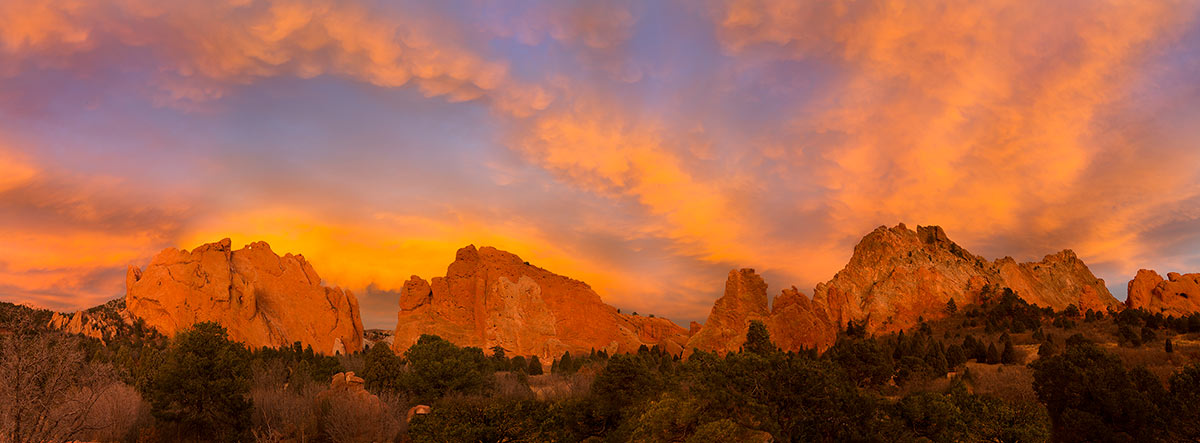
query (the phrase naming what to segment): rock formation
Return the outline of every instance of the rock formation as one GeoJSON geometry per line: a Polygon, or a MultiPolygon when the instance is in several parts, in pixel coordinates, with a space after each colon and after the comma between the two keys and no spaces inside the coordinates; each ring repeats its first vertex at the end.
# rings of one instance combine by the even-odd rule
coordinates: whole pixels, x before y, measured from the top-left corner
{"type": "Polygon", "coordinates": [[[1165,281],[1156,271],[1143,269],[1138,271],[1134,279],[1128,283],[1128,297],[1125,304],[1131,309],[1144,309],[1152,313],[1180,316],[1200,312],[1200,273],[1181,274],[1173,272],[1168,274],[1165,281]]]}
{"type": "Polygon", "coordinates": [[[198,322],[216,321],[227,329],[231,338],[255,347],[268,346],[288,346],[297,341],[322,353],[354,352],[363,348],[363,331],[357,299],[348,291],[323,286],[319,276],[303,256],[288,254],[278,257],[265,242],[256,242],[234,252],[229,238],[200,246],[191,251],[168,249],[158,254],[145,269],[130,266],[127,276],[126,307],[131,316],[145,320],[146,324],[169,336],[198,322]]]}
{"type": "Polygon", "coordinates": [[[92,308],[71,313],[65,313],[53,312],[47,326],[54,329],[58,329],[67,333],[78,334],[99,339],[104,343],[126,331],[134,322],[133,318],[125,309],[124,299],[116,299],[92,308]]]}
{"type": "Polygon", "coordinates": [[[970,253],[949,239],[940,227],[919,227],[914,231],[901,224],[893,228],[881,227],[866,235],[855,248],[849,263],[828,282],[818,284],[811,301],[794,287],[783,291],[767,312],[765,283],[751,270],[731,271],[724,296],[717,300],[707,322],[690,339],[686,347],[719,352],[734,351],[743,343],[749,320],[764,320],[775,343],[785,350],[829,347],[849,321],[865,322],[868,332],[891,332],[916,326],[920,318],[933,319],[943,316],[948,301],[952,298],[961,306],[980,302],[986,286],[1009,287],[1028,303],[1061,310],[1072,304],[1082,309],[1102,310],[1121,306],[1104,285],[1071,250],[1046,256],[1041,262],[1019,263],[1008,257],[991,262],[970,253]]]}
{"type": "Polygon", "coordinates": [[[753,269],[730,270],[726,283],[724,295],[716,301],[707,320],[689,340],[686,346],[689,351],[696,349],[705,351],[723,353],[736,351],[743,345],[750,322],[754,320],[762,321],[767,327],[773,342],[784,350],[795,350],[814,347],[825,348],[831,345],[836,337],[837,329],[829,321],[823,310],[814,307],[810,300],[794,287],[785,290],[775,298],[774,306],[768,310],[767,284],[753,269]]]}
{"type": "Polygon", "coordinates": [[[608,305],[585,283],[555,274],[527,263],[516,255],[489,247],[477,249],[472,245],[458,250],[444,277],[436,277],[428,282],[414,275],[401,289],[398,319],[392,347],[402,353],[423,334],[434,334],[459,345],[480,347],[487,351],[496,346],[502,347],[508,355],[536,355],[545,361],[550,361],[565,352],[586,353],[593,349],[614,352],[632,352],[644,344],[650,346],[660,344],[673,353],[681,352],[687,339],[687,331],[666,319],[625,315],[608,305]]]}
{"type": "Polygon", "coordinates": [[[362,415],[373,416],[378,415],[383,412],[385,407],[383,403],[377,396],[365,390],[363,379],[354,375],[354,371],[334,374],[329,388],[317,394],[316,401],[319,405],[329,405],[335,407],[344,407],[349,406],[354,407],[355,412],[362,415]]]}
{"type": "Polygon", "coordinates": [[[817,285],[813,302],[825,308],[832,322],[843,327],[850,320],[867,322],[868,332],[890,332],[915,326],[921,317],[928,319],[940,317],[948,300],[954,298],[960,306],[979,302],[980,290],[985,284],[1012,289],[1028,303],[1060,310],[1072,304],[1084,310],[1119,307],[1120,303],[1110,294],[1102,280],[1095,277],[1070,249],[1051,255],[1039,262],[1019,264],[1007,257],[991,263],[967,251],[949,239],[939,226],[919,227],[914,232],[901,224],[893,228],[880,227],[869,234],[856,246],[850,262],[828,282],[817,285]]]}

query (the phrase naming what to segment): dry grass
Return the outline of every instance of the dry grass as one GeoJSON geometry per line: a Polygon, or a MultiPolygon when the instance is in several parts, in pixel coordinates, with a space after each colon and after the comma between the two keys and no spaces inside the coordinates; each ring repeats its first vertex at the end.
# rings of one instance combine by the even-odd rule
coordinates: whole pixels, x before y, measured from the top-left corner
{"type": "Polygon", "coordinates": [[[1032,387],[1033,377],[1033,372],[1031,368],[1021,365],[993,365],[970,362],[967,366],[969,384],[977,394],[989,394],[1011,402],[1029,403],[1038,401],[1032,387]]]}
{"type": "Polygon", "coordinates": [[[549,401],[555,401],[585,394],[589,391],[596,375],[588,372],[580,372],[571,375],[551,374],[529,377],[529,388],[538,400],[549,401]]]}

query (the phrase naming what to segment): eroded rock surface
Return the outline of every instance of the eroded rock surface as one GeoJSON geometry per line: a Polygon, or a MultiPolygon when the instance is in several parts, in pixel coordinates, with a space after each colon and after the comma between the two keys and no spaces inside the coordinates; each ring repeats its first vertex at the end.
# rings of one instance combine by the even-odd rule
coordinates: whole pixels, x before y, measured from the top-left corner
{"type": "Polygon", "coordinates": [[[811,300],[794,287],[783,290],[768,313],[765,283],[749,269],[731,271],[724,295],[716,301],[708,319],[693,335],[687,346],[707,351],[728,352],[737,350],[743,342],[750,320],[761,320],[766,324],[774,342],[786,351],[807,348],[825,349],[834,342],[838,332],[851,321],[865,324],[870,333],[892,332],[916,326],[921,319],[935,319],[944,316],[947,303],[952,297],[959,306],[980,303],[987,287],[1011,288],[1023,299],[1032,304],[1061,310],[1072,304],[1082,309],[1104,310],[1121,306],[1104,285],[1072,251],[1066,250],[1047,256],[1040,262],[1019,263],[1008,257],[991,262],[972,254],[952,241],[939,226],[919,227],[914,231],[899,223],[895,228],[879,227],[861,240],[847,265],[829,281],[817,285],[811,300]]]}
{"type": "Polygon", "coordinates": [[[217,242],[203,245],[191,251],[168,249],[158,254],[145,269],[130,266],[127,276],[126,308],[133,317],[144,319],[146,324],[169,336],[198,322],[216,321],[227,329],[231,338],[255,347],[268,346],[279,347],[288,346],[297,341],[322,353],[352,352],[363,349],[363,329],[357,299],[349,291],[323,286],[320,277],[303,256],[288,254],[280,257],[264,242],[253,243],[240,250],[232,250],[230,239],[217,242]]]}
{"type": "Polygon", "coordinates": [[[1162,313],[1166,315],[1182,316],[1200,311],[1200,273],[1181,274],[1173,272],[1168,274],[1165,280],[1156,271],[1143,269],[1138,271],[1134,279],[1128,283],[1128,297],[1125,304],[1131,309],[1144,309],[1152,313],[1162,313]]]}
{"type": "Polygon", "coordinates": [[[457,251],[455,261],[448,266],[446,275],[427,282],[414,275],[402,288],[393,348],[400,353],[415,343],[421,334],[435,334],[461,346],[476,346],[488,351],[498,345],[510,355],[537,355],[546,362],[567,352],[575,354],[604,349],[610,352],[632,352],[642,345],[663,345],[668,351],[679,353],[687,339],[687,331],[666,319],[625,315],[601,301],[600,296],[585,283],[559,275],[529,264],[513,254],[488,247],[467,246],[457,251]]]}

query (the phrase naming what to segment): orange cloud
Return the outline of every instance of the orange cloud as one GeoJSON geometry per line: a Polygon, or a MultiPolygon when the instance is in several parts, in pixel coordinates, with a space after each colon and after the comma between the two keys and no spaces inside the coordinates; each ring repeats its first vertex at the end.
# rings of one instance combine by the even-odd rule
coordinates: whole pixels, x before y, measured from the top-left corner
{"type": "Polygon", "coordinates": [[[835,66],[841,78],[818,103],[792,118],[792,134],[799,141],[821,133],[837,142],[816,146],[824,163],[816,167],[797,149],[794,167],[812,168],[830,194],[833,225],[847,235],[897,220],[945,225],[969,245],[1003,237],[1026,243],[1019,252],[1031,256],[1058,247],[1074,247],[1088,260],[1121,260],[1126,271],[1136,266],[1126,259],[1141,254],[1136,236],[1166,206],[1194,198],[1197,188],[1189,185],[1199,164],[1195,156],[1175,157],[1172,165],[1139,161],[1137,153],[1154,152],[1136,140],[1113,140],[1114,132],[1136,118],[1106,115],[1120,109],[1156,49],[1172,41],[1195,12],[1194,5],[1167,1],[1101,3],[988,1],[915,3],[887,1],[818,2],[737,0],[718,3],[715,19],[723,46],[735,56],[817,61],[835,66]],[[1154,180],[1143,175],[1156,170],[1154,180]]]}
{"type": "Polygon", "coordinates": [[[123,294],[125,265],[147,260],[152,253],[167,245],[188,214],[188,207],[156,199],[115,179],[97,176],[77,177],[55,170],[48,170],[9,149],[0,149],[0,205],[3,209],[0,224],[0,290],[6,300],[61,309],[74,309],[92,306],[123,294]]]}
{"type": "Polygon", "coordinates": [[[426,14],[383,14],[351,2],[291,0],[178,2],[167,3],[132,0],[104,3],[64,0],[7,2],[0,9],[0,58],[55,60],[65,65],[75,53],[96,49],[107,39],[116,39],[125,45],[149,48],[158,58],[163,76],[157,81],[163,103],[208,101],[225,95],[229,86],[250,83],[260,78],[287,75],[309,78],[326,74],[343,76],[383,87],[397,87],[412,83],[428,97],[443,97],[452,102],[488,99],[498,111],[520,116],[545,108],[553,98],[536,85],[527,85],[510,78],[506,63],[486,60],[457,41],[456,26],[426,14]]]}

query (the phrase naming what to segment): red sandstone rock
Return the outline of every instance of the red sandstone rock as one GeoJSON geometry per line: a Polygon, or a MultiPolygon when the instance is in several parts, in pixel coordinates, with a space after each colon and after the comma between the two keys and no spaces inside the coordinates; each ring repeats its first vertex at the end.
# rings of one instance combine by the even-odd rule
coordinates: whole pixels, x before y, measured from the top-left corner
{"type": "Polygon", "coordinates": [[[813,300],[827,310],[831,321],[842,326],[851,320],[866,321],[869,332],[890,332],[915,326],[919,318],[931,319],[943,316],[946,302],[953,297],[960,306],[978,302],[981,283],[1011,288],[1028,303],[1060,310],[1073,303],[1084,310],[1119,306],[1119,302],[1109,293],[1102,280],[1095,277],[1081,260],[1068,250],[1048,256],[1040,262],[1019,264],[1010,258],[1004,258],[992,263],[973,255],[950,240],[940,227],[919,227],[914,232],[901,224],[893,228],[881,227],[866,236],[855,248],[854,254],[847,266],[830,281],[817,286],[813,300]]]}
{"type": "Polygon", "coordinates": [[[849,263],[828,282],[817,284],[812,301],[794,288],[785,290],[776,298],[770,314],[766,310],[765,284],[751,270],[731,271],[724,296],[717,300],[707,322],[690,339],[687,347],[720,352],[734,351],[743,343],[748,321],[757,319],[765,322],[774,342],[785,350],[829,347],[849,321],[865,322],[869,333],[890,332],[914,327],[921,318],[934,319],[944,316],[947,303],[952,297],[959,306],[978,303],[984,286],[1009,287],[1029,303],[1061,310],[1073,303],[1081,309],[1102,310],[1120,305],[1103,284],[1072,251],[1067,250],[1047,256],[1040,262],[1019,264],[1009,257],[990,263],[955,244],[940,227],[919,227],[914,231],[901,224],[893,228],[880,227],[864,237],[856,247],[849,263]]]}
{"type": "Polygon", "coordinates": [[[127,274],[126,308],[129,313],[168,336],[199,322],[215,320],[227,329],[231,338],[255,347],[268,346],[283,347],[298,341],[322,353],[350,352],[362,350],[363,332],[357,299],[348,291],[322,286],[320,277],[302,256],[289,254],[277,256],[265,242],[256,242],[236,251],[231,250],[229,238],[219,242],[203,245],[191,251],[168,249],[158,254],[143,271],[132,266],[127,274]]]}
{"type": "Polygon", "coordinates": [[[1182,274],[1171,272],[1166,280],[1154,271],[1142,269],[1138,271],[1134,279],[1128,283],[1128,297],[1125,304],[1132,309],[1144,309],[1152,313],[1160,313],[1179,316],[1186,315],[1200,311],[1200,273],[1182,274]]]}
{"type": "Polygon", "coordinates": [[[424,279],[413,277],[402,290],[393,349],[402,353],[423,334],[434,334],[459,345],[480,347],[489,352],[492,347],[500,346],[510,355],[536,355],[547,362],[567,352],[575,354],[604,349],[610,352],[632,352],[642,345],[661,345],[669,351],[680,352],[687,339],[687,331],[668,320],[619,314],[616,309],[602,302],[598,294],[583,282],[558,275],[528,264],[516,255],[489,247],[468,246],[457,251],[455,261],[448,266],[445,277],[435,277],[428,283],[429,291],[426,295],[424,279]]]}
{"type": "Polygon", "coordinates": [[[765,321],[770,314],[767,304],[766,283],[753,269],[730,270],[726,283],[724,295],[717,299],[703,327],[689,339],[686,346],[688,350],[696,349],[721,353],[735,351],[745,342],[745,337],[750,321],[754,320],[765,321]]]}

